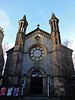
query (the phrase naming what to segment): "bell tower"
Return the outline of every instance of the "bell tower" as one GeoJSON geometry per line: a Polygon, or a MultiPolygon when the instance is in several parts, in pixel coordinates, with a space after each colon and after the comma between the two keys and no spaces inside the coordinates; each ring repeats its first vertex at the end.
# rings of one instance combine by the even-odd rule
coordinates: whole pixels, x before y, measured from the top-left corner
{"type": "Polygon", "coordinates": [[[21,71],[21,63],[22,59],[23,49],[24,45],[25,37],[26,30],[28,23],[26,19],[26,15],[24,15],[24,16],[19,22],[19,26],[17,35],[15,44],[12,56],[12,59],[10,63],[9,74],[10,74],[9,77],[9,85],[10,85],[14,86],[13,85],[19,86],[20,84],[20,78],[22,77],[19,76],[21,71]],[[17,81],[14,81],[15,80],[17,81]]]}
{"type": "Polygon", "coordinates": [[[24,15],[22,19],[19,21],[19,25],[18,32],[22,32],[26,33],[26,30],[28,23],[26,19],[26,15],[24,15]]]}
{"type": "Polygon", "coordinates": [[[13,49],[18,50],[22,50],[23,48],[24,39],[26,31],[26,30],[28,23],[26,19],[26,15],[22,16],[24,17],[19,21],[19,26],[17,35],[15,44],[15,48],[13,49]]]}
{"type": "Polygon", "coordinates": [[[49,21],[49,23],[51,27],[51,36],[52,44],[53,48],[56,48],[57,45],[58,47],[61,43],[60,35],[58,23],[59,23],[59,18],[58,20],[54,14],[53,12],[51,18],[49,21]]]}

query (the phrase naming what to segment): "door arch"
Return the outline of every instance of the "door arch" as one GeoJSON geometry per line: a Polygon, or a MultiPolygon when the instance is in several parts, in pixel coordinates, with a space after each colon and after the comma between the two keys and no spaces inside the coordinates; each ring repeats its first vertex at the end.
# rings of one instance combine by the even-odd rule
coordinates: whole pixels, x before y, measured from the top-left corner
{"type": "MultiPolygon", "coordinates": [[[[46,72],[43,70],[44,69],[38,66],[33,66],[35,67],[30,68],[27,73],[26,86],[27,93],[26,91],[26,93],[30,94],[31,92],[31,81],[32,81],[36,82],[36,81],[33,81],[36,79],[38,82],[39,79],[41,81],[42,79],[41,85],[42,83],[42,92],[40,93],[45,94],[46,94],[46,89],[47,91],[46,86],[46,72]],[[37,74],[36,77],[31,77],[34,76],[35,76],[34,73],[37,72],[42,73],[40,74],[43,76],[39,77],[39,73],[37,78],[37,74]]],[[[38,94],[37,92],[36,94],[38,94]]],[[[36,83],[34,83],[34,84],[35,84],[36,83]]],[[[32,85],[33,85],[33,84],[32,83],[32,85]]]]}

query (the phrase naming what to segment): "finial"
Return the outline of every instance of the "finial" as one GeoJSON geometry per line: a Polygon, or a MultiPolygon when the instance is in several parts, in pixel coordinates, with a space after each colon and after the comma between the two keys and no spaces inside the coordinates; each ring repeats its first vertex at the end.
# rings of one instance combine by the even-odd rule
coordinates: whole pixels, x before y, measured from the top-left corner
{"type": "Polygon", "coordinates": [[[38,23],[37,27],[38,29],[40,25],[38,23]]]}
{"type": "Polygon", "coordinates": [[[51,19],[57,19],[54,13],[52,13],[51,19]]]}
{"type": "Polygon", "coordinates": [[[26,21],[26,15],[24,15],[22,19],[19,21],[26,21]]]}

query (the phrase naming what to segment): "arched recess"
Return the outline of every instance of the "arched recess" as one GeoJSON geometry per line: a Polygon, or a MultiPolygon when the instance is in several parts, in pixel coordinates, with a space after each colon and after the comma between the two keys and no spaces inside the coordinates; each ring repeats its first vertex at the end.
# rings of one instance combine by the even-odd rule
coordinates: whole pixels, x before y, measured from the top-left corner
{"type": "Polygon", "coordinates": [[[38,67],[35,66],[35,67],[30,68],[27,74],[28,77],[31,77],[32,72],[35,71],[40,71],[43,77],[47,76],[46,75],[46,72],[40,67],[36,66],[38,67]]]}
{"type": "Polygon", "coordinates": [[[33,67],[29,69],[28,73],[27,73],[27,82],[26,83],[27,84],[27,90],[29,91],[27,93],[35,93],[35,94],[46,94],[46,72],[43,69],[39,67],[33,67]],[[38,77],[36,76],[36,77],[34,77],[32,76],[33,72],[40,72],[41,73],[41,77],[38,76],[38,77]],[[38,91],[37,86],[39,88],[39,85],[42,90],[41,90],[41,92],[40,92],[40,89],[38,91]],[[34,88],[36,88],[36,91],[34,91],[35,89],[34,88]],[[31,85],[34,84],[33,86],[31,85]],[[32,82],[32,81],[34,81],[32,82]],[[39,81],[40,81],[40,82],[39,81]],[[34,83],[33,83],[34,82],[34,83]],[[35,84],[36,84],[36,85],[35,84]],[[33,89],[34,89],[34,90],[33,89]],[[33,90],[33,91],[32,90],[33,90]]]}

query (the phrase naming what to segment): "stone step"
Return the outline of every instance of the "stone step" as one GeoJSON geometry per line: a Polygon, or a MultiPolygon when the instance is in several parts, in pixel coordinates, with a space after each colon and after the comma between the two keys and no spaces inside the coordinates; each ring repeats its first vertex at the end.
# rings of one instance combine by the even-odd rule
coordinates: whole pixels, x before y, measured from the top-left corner
{"type": "Polygon", "coordinates": [[[0,97],[0,100],[59,100],[61,99],[53,98],[44,97],[40,97],[34,96],[36,97],[32,96],[25,96],[23,97],[0,97]]]}
{"type": "Polygon", "coordinates": [[[61,99],[54,98],[42,97],[33,97],[25,96],[27,97],[23,97],[22,100],[59,100],[61,99]]]}

